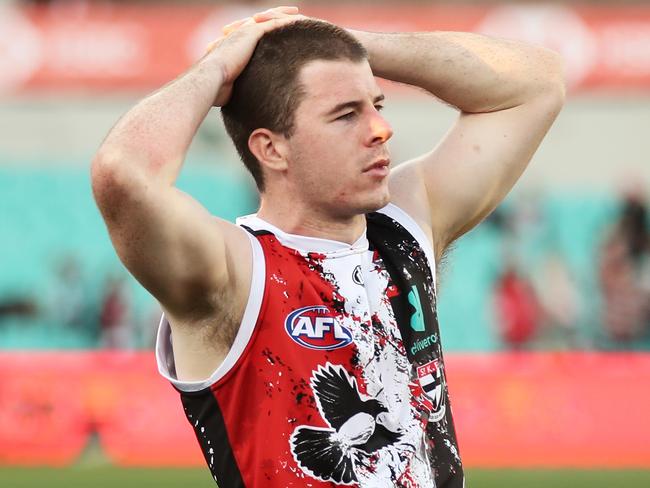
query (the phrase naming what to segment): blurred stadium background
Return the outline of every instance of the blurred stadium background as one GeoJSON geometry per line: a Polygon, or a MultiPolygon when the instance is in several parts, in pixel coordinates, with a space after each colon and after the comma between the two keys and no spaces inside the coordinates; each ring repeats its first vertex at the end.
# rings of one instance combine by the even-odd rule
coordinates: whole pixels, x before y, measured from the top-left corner
{"type": "MultiPolygon", "coordinates": [[[[404,1],[332,2],[296,2],[305,13],[349,27],[378,31],[464,30],[526,40],[556,49],[566,57],[569,88],[568,103],[514,192],[481,226],[460,240],[442,267],[439,307],[449,382],[462,451],[472,487],[547,486],[650,486],[650,246],[647,207],[650,176],[650,2],[599,1],[532,3],[404,1]]],[[[156,375],[152,349],[159,309],[154,300],[131,279],[116,258],[90,192],[89,161],[109,128],[137,99],[185,70],[226,23],[272,5],[265,2],[152,1],[0,1],[0,440],[0,486],[213,486],[173,389],[156,375]]],[[[214,110],[195,139],[179,184],[216,214],[230,219],[256,210],[255,194],[214,110]]],[[[454,111],[409,87],[386,84],[388,118],[396,130],[391,146],[394,160],[403,161],[428,149],[447,131],[454,111]]]]}

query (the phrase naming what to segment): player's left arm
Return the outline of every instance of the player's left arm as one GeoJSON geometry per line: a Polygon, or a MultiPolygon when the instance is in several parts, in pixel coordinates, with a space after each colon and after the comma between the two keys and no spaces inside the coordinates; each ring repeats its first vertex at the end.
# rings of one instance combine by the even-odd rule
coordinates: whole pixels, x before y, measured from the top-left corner
{"type": "Polygon", "coordinates": [[[442,141],[430,152],[399,166],[392,172],[390,181],[392,201],[409,213],[430,234],[436,257],[440,257],[449,244],[476,225],[492,211],[506,195],[521,175],[563,105],[565,92],[561,57],[552,51],[518,42],[495,39],[468,33],[442,32],[407,34],[382,34],[352,32],[368,50],[371,67],[377,76],[421,87],[459,110],[459,117],[442,141]]]}

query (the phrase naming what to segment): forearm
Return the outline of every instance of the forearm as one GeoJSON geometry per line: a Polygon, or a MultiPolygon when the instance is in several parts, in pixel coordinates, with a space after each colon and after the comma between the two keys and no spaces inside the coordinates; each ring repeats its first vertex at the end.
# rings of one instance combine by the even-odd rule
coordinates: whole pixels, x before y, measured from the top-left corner
{"type": "Polygon", "coordinates": [[[159,193],[150,189],[173,185],[180,170],[193,137],[212,106],[224,106],[229,100],[234,82],[248,63],[260,38],[267,32],[292,22],[299,18],[295,7],[279,7],[231,24],[223,29],[229,33],[218,38],[209,46],[205,56],[183,75],[141,101],[123,117],[110,132],[93,160],[91,174],[94,195],[107,220],[114,218],[118,208],[132,211],[133,202],[137,201],[143,209],[142,213],[152,212],[152,206],[170,207],[174,205],[164,203],[167,198],[157,197],[159,193]],[[142,203],[145,194],[149,195],[149,207],[142,203]],[[129,204],[125,203],[127,197],[131,199],[129,204]]]}
{"type": "Polygon", "coordinates": [[[112,166],[112,170],[124,170],[128,173],[141,174],[149,181],[155,180],[167,184],[172,184],[178,175],[187,151],[195,134],[214,102],[222,82],[222,74],[218,64],[208,58],[204,58],[184,74],[141,101],[121,118],[109,133],[97,154],[95,164],[112,166]]]}
{"type": "Polygon", "coordinates": [[[367,49],[372,69],[377,76],[423,88],[442,100],[465,112],[474,113],[490,112],[518,106],[548,91],[563,91],[561,58],[552,51],[518,42],[491,38],[475,34],[455,32],[443,32],[396,34],[380,34],[354,31],[353,33],[367,49]]]}

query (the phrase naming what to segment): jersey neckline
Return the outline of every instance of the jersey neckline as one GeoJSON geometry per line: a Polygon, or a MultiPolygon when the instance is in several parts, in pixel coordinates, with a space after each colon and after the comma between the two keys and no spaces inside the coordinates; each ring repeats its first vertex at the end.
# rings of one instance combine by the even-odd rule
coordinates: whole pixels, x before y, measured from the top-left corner
{"type": "Polygon", "coordinates": [[[275,235],[282,245],[303,253],[319,253],[332,257],[359,253],[367,251],[369,247],[369,242],[367,238],[367,228],[365,227],[359,238],[352,244],[339,241],[322,238],[312,237],[289,233],[262,219],[255,214],[252,214],[237,218],[236,223],[241,226],[246,226],[255,231],[260,230],[265,230],[269,231],[275,235]]]}

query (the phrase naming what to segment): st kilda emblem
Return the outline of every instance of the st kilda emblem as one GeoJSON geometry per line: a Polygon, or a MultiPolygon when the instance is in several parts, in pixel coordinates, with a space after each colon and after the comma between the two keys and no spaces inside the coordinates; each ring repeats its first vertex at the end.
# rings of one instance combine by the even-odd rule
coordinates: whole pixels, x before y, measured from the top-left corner
{"type": "Polygon", "coordinates": [[[355,284],[363,286],[364,282],[363,281],[362,271],[360,265],[356,265],[354,269],[352,275],[352,279],[355,284]]]}
{"type": "Polygon", "coordinates": [[[437,422],[441,420],[445,414],[443,374],[442,369],[443,365],[440,359],[435,359],[417,367],[418,378],[422,388],[426,396],[431,402],[431,406],[430,421],[437,422]]]}

